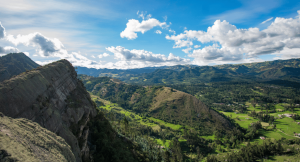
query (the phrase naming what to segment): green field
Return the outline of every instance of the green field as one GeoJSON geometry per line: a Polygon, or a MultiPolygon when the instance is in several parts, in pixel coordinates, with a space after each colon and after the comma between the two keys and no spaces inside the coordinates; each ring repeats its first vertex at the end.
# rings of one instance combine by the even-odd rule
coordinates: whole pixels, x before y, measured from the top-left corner
{"type": "MultiPolygon", "coordinates": [[[[180,130],[183,127],[180,125],[172,124],[156,118],[150,117],[142,117],[133,112],[129,111],[131,110],[126,110],[121,107],[118,106],[118,104],[112,103],[106,100],[104,100],[97,96],[91,94],[91,97],[93,101],[100,101],[104,103],[104,106],[102,106],[98,107],[99,110],[104,109],[108,111],[112,111],[118,113],[123,114],[128,118],[129,118],[135,122],[135,123],[147,126],[149,126],[155,131],[161,131],[165,130],[160,128],[163,126],[168,127],[173,130],[176,131],[176,130],[180,130]]],[[[169,147],[170,140],[166,140],[165,146],[164,144],[163,146],[163,141],[160,139],[154,139],[157,143],[158,144],[165,147],[169,147]]],[[[186,139],[182,139],[184,138],[180,139],[180,142],[186,142],[186,139]]]]}
{"type": "MultiPolygon", "coordinates": [[[[291,114],[294,112],[288,111],[284,111],[284,106],[288,104],[277,104],[273,107],[277,110],[277,112],[269,114],[277,118],[274,123],[275,124],[277,129],[268,129],[270,128],[268,123],[262,122],[261,121],[262,126],[266,129],[262,129],[259,131],[261,136],[272,139],[276,139],[277,140],[282,138],[291,139],[298,138],[294,136],[294,132],[299,133],[300,133],[300,125],[297,124],[298,120],[295,121],[291,118],[287,117],[279,118],[279,115],[286,114],[291,114]],[[279,110],[283,112],[278,112],[278,109],[279,110]]],[[[248,127],[251,123],[259,121],[259,120],[249,116],[246,113],[244,114],[232,112],[224,112],[220,111],[220,112],[233,119],[242,127],[246,129],[248,128],[248,127]]],[[[260,106],[256,106],[255,108],[248,103],[245,104],[249,106],[248,108],[248,112],[255,110],[256,112],[260,112],[261,111],[260,106]]],[[[300,108],[295,108],[294,114],[295,113],[300,114],[300,108]]],[[[254,142],[258,141],[256,142],[262,143],[262,139],[256,139],[252,141],[254,142]]]]}

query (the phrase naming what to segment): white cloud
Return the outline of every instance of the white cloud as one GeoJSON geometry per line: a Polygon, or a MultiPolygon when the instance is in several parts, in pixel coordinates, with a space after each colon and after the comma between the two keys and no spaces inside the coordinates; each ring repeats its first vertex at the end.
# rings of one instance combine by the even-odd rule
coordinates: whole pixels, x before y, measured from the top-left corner
{"type": "MultiPolygon", "coordinates": [[[[204,31],[186,30],[182,33],[177,35],[166,36],[166,39],[175,41],[174,48],[178,48],[187,47],[187,49],[183,50],[186,54],[190,50],[190,46],[193,45],[193,40],[202,43],[203,47],[202,49],[193,50],[193,53],[188,56],[195,57],[194,61],[201,60],[215,61],[220,62],[236,62],[245,59],[255,58],[261,55],[279,53],[284,50],[294,48],[300,48],[300,17],[299,19],[300,12],[298,12],[299,15],[295,18],[281,18],[277,17],[272,24],[265,29],[261,31],[257,28],[240,29],[224,20],[225,21],[216,20],[213,26],[209,27],[206,32],[204,31]],[[208,45],[210,44],[216,44],[214,45],[208,45]]],[[[200,46],[194,46],[195,49],[200,46]]]]}
{"type": "Polygon", "coordinates": [[[191,49],[192,51],[192,48],[190,47],[188,48],[182,50],[182,51],[187,54],[188,54],[191,49]]]}
{"type": "Polygon", "coordinates": [[[171,29],[170,29],[169,28],[169,32],[175,34],[177,33],[173,30],[171,29]]]}
{"type": "Polygon", "coordinates": [[[146,16],[147,12],[142,12],[144,11],[139,12],[138,10],[137,14],[139,18],[140,16],[144,21],[145,18],[145,14],[146,16]]]}
{"type": "Polygon", "coordinates": [[[120,46],[114,47],[113,46],[111,47],[106,48],[107,50],[108,51],[113,53],[116,59],[124,61],[133,61],[148,62],[152,62],[153,64],[158,63],[164,63],[168,62],[173,63],[186,63],[190,61],[187,59],[181,58],[171,53],[170,53],[168,57],[162,54],[153,54],[152,52],[143,50],[137,50],[135,49],[131,50],[125,49],[125,48],[120,46]]]}
{"type": "Polygon", "coordinates": [[[63,55],[67,53],[63,45],[59,40],[55,38],[51,39],[44,36],[40,33],[36,32],[37,33],[33,33],[26,35],[18,35],[16,38],[12,35],[8,35],[6,38],[6,40],[14,44],[15,45],[22,44],[26,46],[30,46],[37,47],[37,53],[41,56],[46,56],[63,55]]]}
{"type": "Polygon", "coordinates": [[[126,25],[126,26],[125,30],[120,33],[120,35],[122,38],[126,38],[130,40],[131,39],[136,39],[137,37],[137,32],[141,32],[143,34],[147,31],[153,28],[154,27],[158,26],[162,28],[168,27],[169,26],[165,23],[167,22],[161,22],[158,20],[154,18],[149,18],[148,20],[144,20],[140,23],[139,21],[134,19],[130,19],[126,25]]]}
{"type": "Polygon", "coordinates": [[[109,55],[110,54],[104,53],[97,56],[100,58],[111,56],[109,55]]]}
{"type": "Polygon", "coordinates": [[[261,24],[265,24],[267,22],[272,20],[274,18],[272,17],[262,22],[261,24]]]}
{"type": "Polygon", "coordinates": [[[10,46],[2,47],[0,45],[0,54],[1,54],[16,53],[20,51],[16,48],[10,46]]]}
{"type": "Polygon", "coordinates": [[[202,46],[200,45],[194,45],[194,48],[200,48],[202,46]]]}
{"type": "Polygon", "coordinates": [[[160,30],[156,30],[155,34],[156,33],[157,34],[161,34],[162,32],[160,30]]]}
{"type": "Polygon", "coordinates": [[[4,38],[6,35],[5,29],[2,25],[0,21],[0,39],[4,38]]]}

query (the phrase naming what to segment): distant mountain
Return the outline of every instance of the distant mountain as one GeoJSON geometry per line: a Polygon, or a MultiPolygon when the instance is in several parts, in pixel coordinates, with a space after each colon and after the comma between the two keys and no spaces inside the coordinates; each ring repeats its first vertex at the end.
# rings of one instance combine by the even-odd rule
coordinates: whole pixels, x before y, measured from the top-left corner
{"type": "Polygon", "coordinates": [[[96,77],[100,77],[105,76],[117,78],[124,80],[130,79],[132,76],[141,74],[154,72],[155,70],[162,69],[169,69],[177,71],[179,71],[187,69],[194,67],[198,67],[195,65],[178,65],[174,66],[167,66],[153,67],[149,67],[133,69],[100,69],[81,67],[76,67],[76,70],[78,74],[83,74],[92,76],[96,77]]]}
{"type": "Polygon", "coordinates": [[[17,75],[28,70],[30,70],[38,67],[41,65],[39,65],[33,61],[23,53],[11,53],[0,57],[0,82],[4,80],[10,79],[12,76],[17,75]]]}
{"type": "Polygon", "coordinates": [[[228,64],[213,66],[205,66],[185,65],[167,66],[150,68],[132,69],[123,70],[115,69],[92,69],[77,67],[78,74],[84,74],[97,77],[98,76],[104,76],[116,78],[130,84],[149,85],[159,84],[163,85],[172,84],[185,84],[202,83],[213,82],[236,81],[268,81],[278,79],[290,80],[298,82],[300,81],[300,59],[292,59],[288,60],[280,60],[257,63],[235,64],[228,64]]]}

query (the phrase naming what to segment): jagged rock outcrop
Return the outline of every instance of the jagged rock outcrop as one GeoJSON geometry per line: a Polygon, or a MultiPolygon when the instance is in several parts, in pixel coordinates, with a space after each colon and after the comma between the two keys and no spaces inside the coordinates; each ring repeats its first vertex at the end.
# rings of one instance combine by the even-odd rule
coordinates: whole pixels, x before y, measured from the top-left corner
{"type": "Polygon", "coordinates": [[[26,161],[37,162],[41,161],[48,162],[62,162],[75,161],[75,157],[72,151],[70,146],[66,143],[64,139],[58,136],[54,133],[42,127],[38,124],[27,119],[23,118],[15,119],[4,116],[0,111],[0,161],[7,161],[11,162],[16,161],[26,161]]]}
{"type": "Polygon", "coordinates": [[[14,118],[25,118],[36,122],[45,128],[55,133],[63,138],[70,145],[77,162],[82,161],[82,159],[88,160],[90,156],[89,153],[89,148],[87,145],[87,140],[89,133],[89,129],[86,123],[97,113],[95,107],[83,85],[82,82],[77,79],[77,74],[73,66],[66,60],[61,60],[47,65],[21,74],[8,80],[6,80],[0,83],[0,112],[7,116],[14,118]]]}
{"type": "Polygon", "coordinates": [[[11,53],[0,57],[0,82],[5,80],[9,79],[15,75],[19,75],[21,73],[26,71],[27,70],[31,70],[41,65],[39,65],[33,61],[23,53],[11,53]]]}

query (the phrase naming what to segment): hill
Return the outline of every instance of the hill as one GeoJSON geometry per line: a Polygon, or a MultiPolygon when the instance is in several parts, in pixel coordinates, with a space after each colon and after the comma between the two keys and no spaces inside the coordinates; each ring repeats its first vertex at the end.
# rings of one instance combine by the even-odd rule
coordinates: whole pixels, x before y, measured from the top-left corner
{"type": "Polygon", "coordinates": [[[11,53],[0,57],[0,82],[4,80],[10,79],[11,77],[19,74],[28,70],[30,70],[38,67],[39,65],[37,64],[28,57],[23,53],[11,53]]]}
{"type": "Polygon", "coordinates": [[[119,80],[107,77],[92,77],[83,75],[79,75],[79,77],[83,82],[88,91],[95,95],[99,96],[101,98],[106,99],[119,104],[122,107],[128,110],[131,110],[139,114],[154,117],[169,123],[178,124],[185,126],[191,126],[201,130],[204,135],[206,130],[208,135],[212,133],[211,128],[221,129],[225,128],[232,129],[234,126],[224,117],[212,109],[209,108],[195,97],[191,95],[171,88],[160,86],[151,86],[145,87],[123,83],[119,80]]]}
{"type": "Polygon", "coordinates": [[[58,161],[65,162],[70,161],[75,161],[75,157],[72,152],[71,147],[66,143],[64,139],[58,136],[54,133],[42,127],[38,124],[27,119],[22,118],[16,119],[4,116],[0,111],[0,161],[29,161],[34,162],[43,161],[47,162],[58,161]]]}

